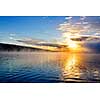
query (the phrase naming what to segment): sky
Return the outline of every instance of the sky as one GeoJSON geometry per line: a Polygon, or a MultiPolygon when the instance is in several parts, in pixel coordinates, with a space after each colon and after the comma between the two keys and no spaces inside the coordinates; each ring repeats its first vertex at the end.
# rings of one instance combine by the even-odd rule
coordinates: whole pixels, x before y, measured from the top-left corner
{"type": "Polygon", "coordinates": [[[0,38],[1,36],[0,40],[3,41],[9,41],[7,40],[11,41],[11,36],[15,37],[13,38],[19,38],[17,39],[24,38],[31,38],[35,39],[34,38],[38,39],[49,40],[57,38],[59,38],[61,34],[59,32],[57,29],[58,25],[64,21],[65,19],[64,15],[63,17],[58,16],[60,17],[53,16],[49,17],[51,16],[47,17],[49,16],[39,16],[31,17],[27,16],[29,17],[24,16],[22,17],[23,16],[19,17],[20,16],[14,17],[16,16],[12,17],[10,16],[6,17],[2,16],[1,18],[0,16],[0,38]]]}
{"type": "Polygon", "coordinates": [[[55,42],[55,41],[60,43],[68,45],[68,43],[73,43],[73,41],[81,44],[88,47],[89,48],[100,50],[100,16],[0,16],[0,42],[7,43],[22,44],[18,41],[21,40],[21,42],[25,43],[27,42],[28,44],[31,40],[31,43],[43,41],[50,42],[52,43],[52,41],[55,42]],[[94,44],[93,45],[93,46],[90,45],[94,44]]]}

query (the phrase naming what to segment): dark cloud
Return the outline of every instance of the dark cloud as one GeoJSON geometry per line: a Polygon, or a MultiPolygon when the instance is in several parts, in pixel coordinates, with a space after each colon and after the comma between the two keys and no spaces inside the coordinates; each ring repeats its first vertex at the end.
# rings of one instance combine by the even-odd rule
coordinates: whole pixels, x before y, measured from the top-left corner
{"type": "Polygon", "coordinates": [[[30,45],[42,46],[46,46],[49,47],[47,46],[51,47],[55,47],[59,48],[63,47],[67,47],[68,46],[61,44],[63,45],[59,44],[50,42],[52,43],[48,43],[47,41],[36,39],[28,39],[26,40],[15,40],[18,42],[24,43],[30,45]]]}
{"type": "Polygon", "coordinates": [[[96,42],[98,43],[86,43],[83,45],[85,48],[89,48],[91,51],[92,52],[96,53],[100,53],[100,42],[96,42]]]}
{"type": "Polygon", "coordinates": [[[66,45],[62,45],[53,43],[40,43],[35,45],[44,46],[48,46],[60,48],[63,47],[68,47],[66,45]]]}
{"type": "Polygon", "coordinates": [[[88,41],[96,41],[94,42],[99,41],[100,41],[100,36],[90,36],[92,35],[88,36],[82,35],[84,36],[76,37],[71,38],[72,41],[78,41],[76,42],[81,41],[85,41],[83,42],[88,41]]]}
{"type": "Polygon", "coordinates": [[[71,38],[72,41],[85,41],[89,38],[87,37],[81,37],[77,38],[71,38]]]}

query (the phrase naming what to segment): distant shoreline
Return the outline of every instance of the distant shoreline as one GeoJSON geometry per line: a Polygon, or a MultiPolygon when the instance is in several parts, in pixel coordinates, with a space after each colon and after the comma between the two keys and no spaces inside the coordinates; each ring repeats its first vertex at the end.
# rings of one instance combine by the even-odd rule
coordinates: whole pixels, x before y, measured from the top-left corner
{"type": "Polygon", "coordinates": [[[40,51],[47,51],[49,50],[45,50],[37,48],[31,47],[23,46],[12,44],[0,43],[0,52],[4,52],[4,51],[8,52],[12,51],[15,52],[13,51],[20,52],[25,52],[23,51],[27,52],[40,51]]]}

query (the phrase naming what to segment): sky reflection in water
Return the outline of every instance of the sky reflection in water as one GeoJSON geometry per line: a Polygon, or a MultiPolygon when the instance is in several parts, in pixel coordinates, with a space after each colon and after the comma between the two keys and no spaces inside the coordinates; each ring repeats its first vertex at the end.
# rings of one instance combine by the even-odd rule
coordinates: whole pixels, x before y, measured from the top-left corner
{"type": "Polygon", "coordinates": [[[42,52],[24,53],[19,53],[15,52],[13,53],[1,53],[0,56],[0,82],[99,82],[100,80],[100,54],[91,54],[73,53],[53,52],[42,52]]]}

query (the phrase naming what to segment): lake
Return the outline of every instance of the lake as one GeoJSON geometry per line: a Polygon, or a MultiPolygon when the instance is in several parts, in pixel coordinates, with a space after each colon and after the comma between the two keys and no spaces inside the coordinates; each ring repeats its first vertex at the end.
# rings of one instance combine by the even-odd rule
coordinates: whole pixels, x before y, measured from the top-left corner
{"type": "Polygon", "coordinates": [[[77,53],[61,52],[1,52],[0,55],[0,83],[57,83],[82,82],[100,82],[100,54],[77,53]]]}

